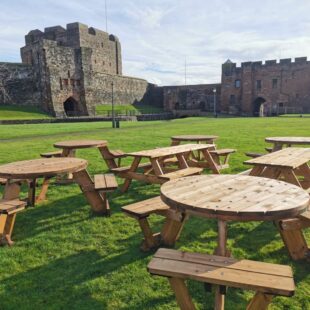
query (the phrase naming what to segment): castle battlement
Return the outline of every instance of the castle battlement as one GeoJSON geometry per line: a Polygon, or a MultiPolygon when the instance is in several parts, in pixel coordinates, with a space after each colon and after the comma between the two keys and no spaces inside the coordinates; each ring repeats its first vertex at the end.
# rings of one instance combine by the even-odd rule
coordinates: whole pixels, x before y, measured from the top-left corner
{"type": "Polygon", "coordinates": [[[265,67],[274,66],[301,65],[306,65],[310,64],[310,61],[306,59],[308,58],[306,57],[298,57],[294,59],[289,58],[281,59],[278,61],[274,59],[274,60],[257,61],[254,61],[242,62],[240,66],[239,65],[238,67],[236,63],[226,63],[222,66],[229,66],[233,70],[246,68],[265,67]]]}
{"type": "Polygon", "coordinates": [[[119,39],[114,35],[101,30],[81,23],[76,22],[67,24],[65,28],[59,25],[50,27],[47,27],[42,31],[38,29],[32,30],[25,36],[25,42],[27,46],[37,43],[43,40],[48,40],[55,41],[61,46],[73,47],[74,48],[79,47],[102,48],[106,45],[119,43],[119,39]]]}

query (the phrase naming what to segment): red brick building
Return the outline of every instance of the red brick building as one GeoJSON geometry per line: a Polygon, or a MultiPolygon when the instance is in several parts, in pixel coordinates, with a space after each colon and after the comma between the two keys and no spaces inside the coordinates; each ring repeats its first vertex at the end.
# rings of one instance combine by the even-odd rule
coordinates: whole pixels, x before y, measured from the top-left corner
{"type": "Polygon", "coordinates": [[[294,62],[290,59],[281,59],[279,63],[275,60],[266,60],[264,64],[260,61],[256,62],[243,62],[240,67],[228,60],[222,65],[221,96],[221,112],[231,114],[255,116],[264,115],[271,116],[286,113],[310,113],[310,61],[307,61],[307,57],[295,58],[294,62]]]}

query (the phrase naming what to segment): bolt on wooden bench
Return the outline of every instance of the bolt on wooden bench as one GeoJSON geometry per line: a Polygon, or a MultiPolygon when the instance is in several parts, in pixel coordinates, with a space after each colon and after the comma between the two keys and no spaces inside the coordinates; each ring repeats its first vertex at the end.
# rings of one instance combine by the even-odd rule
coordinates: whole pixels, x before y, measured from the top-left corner
{"type": "Polygon", "coordinates": [[[2,245],[6,244],[11,246],[13,243],[11,237],[13,230],[15,222],[16,214],[21,211],[25,209],[27,203],[18,199],[1,199],[0,202],[0,244],[2,245]]]}
{"type": "Polygon", "coordinates": [[[137,220],[143,233],[144,239],[141,246],[141,251],[148,251],[152,249],[156,248],[161,244],[173,246],[179,235],[183,227],[186,217],[178,215],[172,210],[163,202],[159,196],[153,198],[142,201],[135,203],[122,207],[122,211],[129,216],[137,220]],[[148,218],[151,214],[155,214],[160,215],[166,217],[167,220],[162,229],[160,233],[153,233],[148,222],[148,218]],[[167,233],[169,230],[173,232],[171,236],[167,237],[167,233]]]}
{"type": "MultiPolygon", "coordinates": [[[[194,310],[195,308],[184,280],[190,279],[209,284],[220,286],[224,293],[227,287],[231,287],[257,291],[248,305],[246,310],[262,310],[267,309],[272,300],[273,296],[293,296],[295,290],[295,286],[292,273],[292,269],[288,266],[247,260],[240,260],[219,256],[195,253],[188,253],[170,249],[159,249],[154,256],[147,268],[152,275],[155,275],[167,277],[174,292],[180,309],[185,310],[194,310]]],[[[224,305],[219,308],[216,303],[214,308],[224,310],[224,305]]]]}

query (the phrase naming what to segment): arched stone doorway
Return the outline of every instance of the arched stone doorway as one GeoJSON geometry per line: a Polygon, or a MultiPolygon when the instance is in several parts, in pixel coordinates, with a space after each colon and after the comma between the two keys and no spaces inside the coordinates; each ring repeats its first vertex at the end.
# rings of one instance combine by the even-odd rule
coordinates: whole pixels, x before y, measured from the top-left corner
{"type": "Polygon", "coordinates": [[[76,101],[73,97],[69,97],[64,103],[64,110],[66,114],[66,116],[79,116],[81,114],[79,109],[79,105],[78,101],[76,101]]]}
{"type": "Polygon", "coordinates": [[[258,116],[263,116],[264,114],[263,107],[264,109],[264,104],[266,101],[264,98],[260,97],[259,97],[255,99],[253,103],[253,116],[260,117],[258,116]]]}

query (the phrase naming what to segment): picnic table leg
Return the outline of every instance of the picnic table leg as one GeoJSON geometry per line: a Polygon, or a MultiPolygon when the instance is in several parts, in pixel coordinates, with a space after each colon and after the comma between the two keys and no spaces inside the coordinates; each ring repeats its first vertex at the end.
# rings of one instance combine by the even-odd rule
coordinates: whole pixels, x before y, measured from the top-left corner
{"type": "Polygon", "coordinates": [[[273,147],[272,152],[274,152],[282,149],[283,146],[282,143],[279,143],[275,142],[273,147]]]}
{"type": "MultiPolygon", "coordinates": [[[[72,173],[68,173],[64,175],[58,175],[56,179],[59,184],[73,183],[73,175],[72,173]]],[[[75,157],[76,153],[76,149],[64,148],[62,151],[61,157],[75,157]]]]}
{"type": "MultiPolygon", "coordinates": [[[[128,172],[135,172],[138,168],[139,164],[141,160],[141,157],[135,157],[131,166],[128,172]]],[[[132,181],[132,178],[130,177],[126,178],[125,177],[125,181],[123,185],[122,186],[121,190],[123,193],[127,191],[132,181]]]]}
{"type": "Polygon", "coordinates": [[[110,213],[109,205],[105,196],[105,195],[100,194],[100,192],[96,190],[95,189],[93,180],[92,180],[87,171],[88,170],[83,170],[73,173],[73,177],[74,179],[79,185],[86,198],[91,206],[93,212],[98,215],[109,215],[110,213]]]}
{"type": "Polygon", "coordinates": [[[263,166],[254,166],[251,170],[249,174],[251,176],[260,176],[262,172],[263,172],[265,167],[263,166]]]}
{"type": "Polygon", "coordinates": [[[177,140],[172,139],[171,146],[176,146],[181,144],[181,142],[177,140]]]}
{"type": "Polygon", "coordinates": [[[297,174],[303,177],[305,179],[300,182],[302,187],[302,188],[306,189],[306,190],[310,188],[310,168],[308,164],[306,163],[299,167],[298,166],[298,171],[295,172],[295,174],[297,174]]]}
{"type": "Polygon", "coordinates": [[[220,173],[219,169],[217,165],[213,159],[213,157],[212,157],[207,149],[205,149],[201,151],[205,159],[209,164],[210,168],[213,172],[215,174],[220,174],[220,173]]]}
{"type": "Polygon", "coordinates": [[[163,226],[160,234],[161,236],[162,244],[166,246],[174,246],[175,243],[177,239],[178,239],[183,228],[186,220],[187,220],[187,216],[185,214],[171,210],[170,212],[168,211],[166,216],[166,220],[163,226]]]}
{"type": "MultiPolygon", "coordinates": [[[[13,245],[14,242],[12,241],[11,237],[15,223],[16,213],[8,215],[6,214],[1,214],[0,217],[0,234],[1,238],[0,243],[3,244],[13,245]]],[[[17,199],[19,198],[20,190],[20,185],[17,183],[12,182],[8,180],[5,186],[3,197],[3,199],[17,199]]]]}
{"type": "Polygon", "coordinates": [[[116,168],[118,168],[120,165],[116,163],[115,159],[112,157],[107,147],[108,146],[106,146],[98,147],[98,148],[101,154],[103,159],[106,163],[107,167],[108,165],[109,170],[116,168]]]}
{"type": "Polygon", "coordinates": [[[29,185],[28,194],[28,200],[27,198],[28,205],[33,207],[35,206],[36,196],[36,186],[37,184],[36,179],[32,179],[28,181],[28,187],[29,185]]]}
{"type": "Polygon", "coordinates": [[[41,190],[38,196],[37,196],[35,201],[36,203],[46,200],[46,195],[48,190],[49,184],[51,177],[44,177],[41,190]]]}
{"type": "Polygon", "coordinates": [[[176,155],[177,158],[179,163],[179,167],[182,169],[188,168],[189,167],[187,162],[184,156],[184,154],[180,154],[176,155]]]}
{"type": "Polygon", "coordinates": [[[283,176],[285,181],[292,184],[296,185],[302,188],[302,186],[297,177],[292,169],[283,168],[282,167],[281,172],[283,176]]]}
{"type": "Polygon", "coordinates": [[[268,305],[271,303],[273,296],[273,295],[268,294],[264,294],[260,292],[256,292],[256,293],[250,302],[246,309],[247,310],[263,310],[268,309],[268,305]]]}
{"type": "MultiPolygon", "coordinates": [[[[216,250],[216,255],[223,256],[230,256],[230,254],[228,253],[226,245],[227,245],[227,222],[219,219],[218,222],[218,246],[216,250]]],[[[225,300],[225,295],[223,294],[221,286],[216,285],[215,290],[215,310],[224,310],[225,300]]]]}
{"type": "Polygon", "coordinates": [[[195,310],[195,307],[193,303],[190,295],[184,280],[183,279],[175,278],[168,278],[171,287],[175,294],[177,302],[181,310],[195,310]]]}
{"type": "Polygon", "coordinates": [[[309,258],[309,251],[307,243],[304,235],[301,229],[308,227],[308,222],[304,225],[303,221],[298,218],[291,219],[276,221],[275,223],[279,231],[283,241],[290,255],[293,260],[299,260],[309,258]]]}

